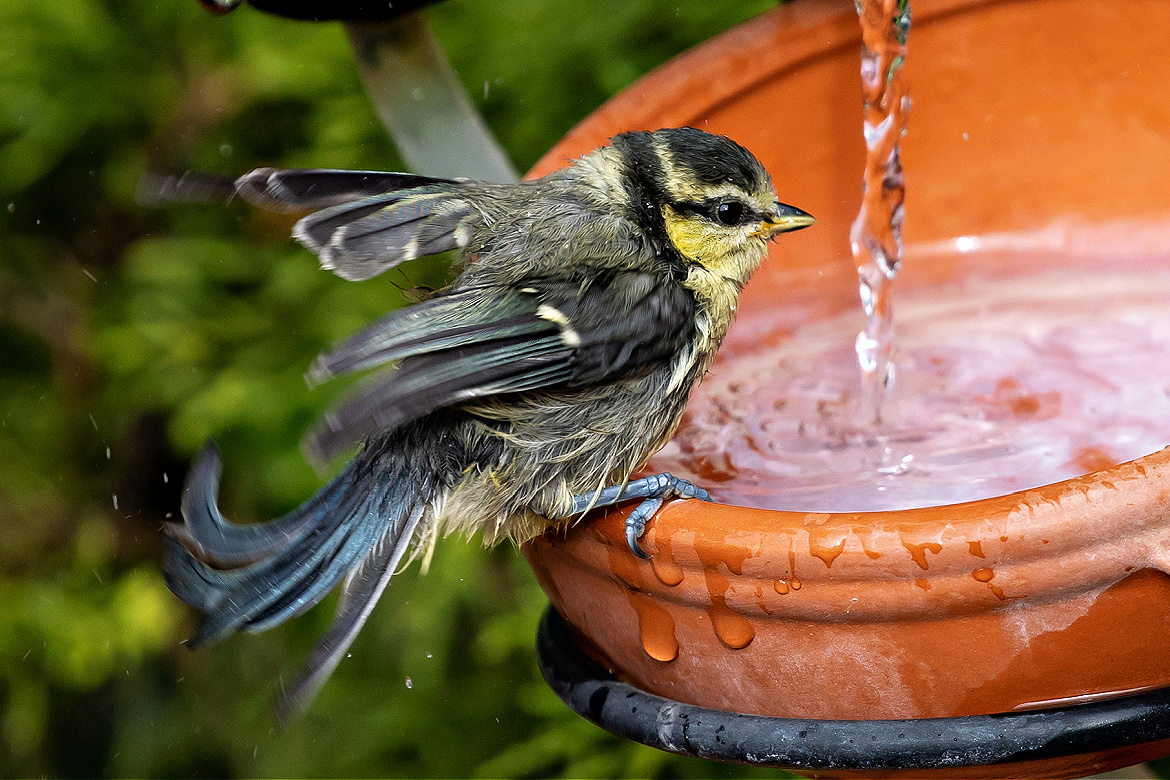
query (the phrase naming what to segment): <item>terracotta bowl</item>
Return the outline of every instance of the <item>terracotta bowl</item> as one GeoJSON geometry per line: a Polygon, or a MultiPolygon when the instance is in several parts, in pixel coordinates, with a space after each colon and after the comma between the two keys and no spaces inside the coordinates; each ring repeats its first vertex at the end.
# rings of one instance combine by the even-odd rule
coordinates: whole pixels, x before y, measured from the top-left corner
{"type": "MultiPolygon", "coordinates": [[[[684,501],[669,503],[652,522],[644,540],[653,560],[637,561],[624,546],[622,512],[596,513],[563,535],[545,535],[524,550],[552,604],[593,659],[636,688],[675,701],[726,711],[799,719],[919,719],[1002,713],[1096,701],[1170,686],[1170,499],[1170,450],[1064,482],[970,503],[902,511],[836,514],[772,511],[684,501]]],[[[1095,0],[915,0],[908,73],[915,104],[903,154],[907,173],[906,264],[897,284],[902,291],[974,274],[1000,277],[1058,261],[1070,268],[1121,260],[1164,270],[1170,251],[1170,84],[1170,5],[1160,0],[1105,3],[1095,0]],[[997,253],[938,252],[961,236],[999,236],[997,253]]],[[[723,349],[732,355],[800,336],[800,325],[858,307],[847,229],[857,210],[863,158],[856,13],[848,0],[796,0],[690,51],[628,88],[567,135],[532,171],[537,176],[627,130],[690,125],[729,135],[756,153],[772,173],[782,198],[818,216],[817,228],[783,237],[744,293],[740,317],[723,349]]],[[[1036,771],[1065,776],[1170,753],[1164,743],[1143,749],[1095,754],[1076,764],[1036,771]]]]}

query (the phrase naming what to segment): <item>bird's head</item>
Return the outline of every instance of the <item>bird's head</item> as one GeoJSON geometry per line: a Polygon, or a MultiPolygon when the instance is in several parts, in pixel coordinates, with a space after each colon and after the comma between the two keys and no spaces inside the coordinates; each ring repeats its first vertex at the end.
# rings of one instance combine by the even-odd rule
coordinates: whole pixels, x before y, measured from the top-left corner
{"type": "Polygon", "coordinates": [[[625,169],[626,188],[634,203],[637,216],[647,229],[662,233],[689,265],[696,265],[713,274],[742,285],[765,255],[767,241],[778,234],[811,226],[815,220],[804,211],[777,201],[770,175],[751,153],[727,137],[713,135],[694,128],[674,128],[647,132],[630,132],[615,137],[612,145],[625,169]]]}

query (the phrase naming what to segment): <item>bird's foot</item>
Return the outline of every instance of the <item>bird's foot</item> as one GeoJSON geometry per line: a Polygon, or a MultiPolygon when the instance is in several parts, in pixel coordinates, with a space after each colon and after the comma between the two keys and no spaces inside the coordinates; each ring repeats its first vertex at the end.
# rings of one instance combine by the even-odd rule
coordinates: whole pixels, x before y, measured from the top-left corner
{"type": "Polygon", "coordinates": [[[712,501],[708,492],[687,480],[663,473],[631,481],[624,486],[613,486],[605,488],[597,493],[574,497],[574,513],[579,513],[595,507],[609,506],[623,500],[643,497],[643,501],[628,517],[626,523],[626,535],[629,548],[637,556],[644,559],[651,557],[637,544],[649,520],[668,498],[693,498],[705,501],[712,501]]]}
{"type": "Polygon", "coordinates": [[[659,509],[666,498],[695,498],[706,501],[712,501],[707,491],[694,485],[690,481],[666,473],[651,476],[629,483],[622,497],[645,496],[645,500],[626,518],[626,537],[629,548],[637,557],[647,559],[651,556],[640,547],[638,541],[644,533],[648,521],[659,509]]]}

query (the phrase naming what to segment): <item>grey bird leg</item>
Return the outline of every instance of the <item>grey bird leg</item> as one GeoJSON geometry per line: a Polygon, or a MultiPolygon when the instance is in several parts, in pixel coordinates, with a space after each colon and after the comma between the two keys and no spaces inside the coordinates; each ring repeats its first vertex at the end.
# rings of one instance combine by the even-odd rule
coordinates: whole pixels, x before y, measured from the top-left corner
{"type": "Polygon", "coordinates": [[[696,486],[687,480],[665,473],[637,479],[622,486],[612,486],[602,489],[599,493],[575,496],[573,514],[581,513],[591,508],[609,506],[624,500],[639,498],[645,499],[626,519],[626,535],[629,548],[638,558],[649,559],[649,555],[640,548],[638,540],[644,532],[646,524],[661,506],[666,498],[695,498],[705,501],[712,501],[707,491],[696,486]]]}

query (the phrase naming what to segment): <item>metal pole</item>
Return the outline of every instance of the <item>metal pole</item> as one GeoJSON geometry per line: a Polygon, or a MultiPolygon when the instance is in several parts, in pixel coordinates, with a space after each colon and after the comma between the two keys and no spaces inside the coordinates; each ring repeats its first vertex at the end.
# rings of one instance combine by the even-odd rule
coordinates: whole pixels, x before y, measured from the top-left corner
{"type": "Polygon", "coordinates": [[[462,177],[495,182],[514,182],[518,177],[516,171],[464,91],[422,11],[415,11],[385,22],[346,22],[345,27],[364,84],[380,120],[389,132],[406,164],[413,172],[445,178],[462,177]]]}

